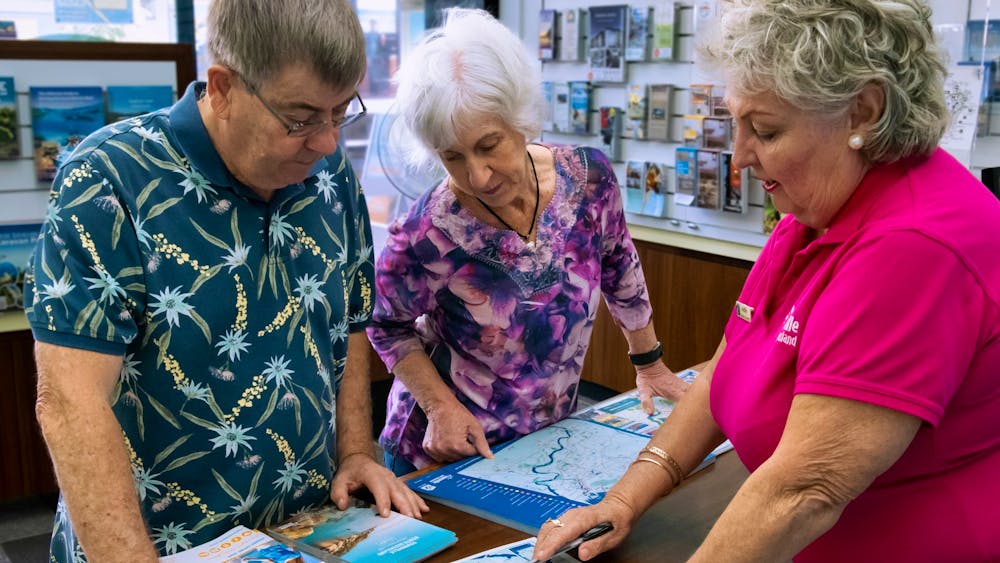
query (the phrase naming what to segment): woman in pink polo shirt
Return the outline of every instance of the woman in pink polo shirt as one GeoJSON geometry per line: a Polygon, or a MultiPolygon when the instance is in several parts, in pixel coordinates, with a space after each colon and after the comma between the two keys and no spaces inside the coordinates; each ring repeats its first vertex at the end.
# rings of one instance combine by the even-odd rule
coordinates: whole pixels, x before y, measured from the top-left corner
{"type": "Polygon", "coordinates": [[[727,436],[751,473],[691,561],[1000,561],[1000,202],[960,164],[937,147],[948,121],[942,85],[946,71],[935,43],[927,6],[919,0],[741,0],[726,11],[718,37],[701,52],[726,78],[728,104],[736,123],[734,164],[751,168],[784,214],[750,274],[714,358],[627,473],[599,505],[570,511],[541,529],[534,557],[544,560],[561,544],[599,522],[612,521],[615,531],[580,546],[585,560],[620,543],[641,514],[727,436]]]}

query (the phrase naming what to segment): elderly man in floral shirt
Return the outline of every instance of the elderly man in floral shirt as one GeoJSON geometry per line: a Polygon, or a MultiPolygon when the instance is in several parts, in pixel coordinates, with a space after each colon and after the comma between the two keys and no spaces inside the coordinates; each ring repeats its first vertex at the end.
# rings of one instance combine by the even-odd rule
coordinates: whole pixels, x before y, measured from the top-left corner
{"type": "Polygon", "coordinates": [[[427,506],[373,458],[364,329],[371,315],[373,269],[369,222],[361,188],[338,144],[339,129],[364,114],[364,107],[355,89],[365,67],[363,33],[347,1],[214,0],[210,17],[210,47],[216,60],[204,83],[192,84],[173,107],[106,127],[87,138],[62,166],[54,184],[47,217],[28,279],[27,313],[35,336],[39,379],[38,417],[63,490],[51,546],[52,561],[152,561],[211,539],[237,523],[257,528],[332,499],[343,507],[350,491],[367,485],[383,514],[392,506],[417,517],[427,506]],[[260,42],[258,37],[281,37],[282,41],[260,42]]]}

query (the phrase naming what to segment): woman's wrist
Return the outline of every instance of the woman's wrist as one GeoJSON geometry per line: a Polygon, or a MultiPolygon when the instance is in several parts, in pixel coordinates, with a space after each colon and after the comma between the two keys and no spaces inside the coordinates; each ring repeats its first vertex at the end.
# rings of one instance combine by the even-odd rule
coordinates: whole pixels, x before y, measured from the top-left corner
{"type": "Polygon", "coordinates": [[[629,353],[629,358],[632,364],[637,367],[644,367],[653,364],[662,358],[663,354],[663,350],[661,342],[657,341],[653,347],[645,351],[636,353],[629,353]]]}

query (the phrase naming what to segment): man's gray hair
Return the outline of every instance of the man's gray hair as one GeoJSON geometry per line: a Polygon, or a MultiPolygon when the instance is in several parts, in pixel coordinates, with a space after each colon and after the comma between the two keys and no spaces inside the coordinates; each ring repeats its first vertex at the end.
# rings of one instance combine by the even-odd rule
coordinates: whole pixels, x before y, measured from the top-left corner
{"type": "Polygon", "coordinates": [[[354,88],[364,75],[366,67],[364,35],[357,17],[347,0],[212,0],[208,19],[208,48],[215,62],[233,69],[249,84],[258,86],[271,79],[287,65],[300,64],[312,69],[323,82],[338,88],[354,88]]]}
{"type": "Polygon", "coordinates": [[[724,3],[724,16],[715,36],[699,46],[700,59],[726,74],[728,87],[746,94],[771,92],[800,109],[833,118],[846,113],[857,94],[870,82],[881,86],[885,94],[885,110],[866,138],[862,151],[871,162],[886,162],[917,154],[929,154],[939,143],[949,118],[944,99],[943,84],[946,70],[930,24],[931,9],[921,0],[729,0],[724,3]]]}
{"type": "Polygon", "coordinates": [[[424,165],[437,159],[437,152],[455,144],[460,128],[472,126],[486,117],[497,117],[530,140],[540,135],[543,109],[539,63],[515,34],[483,10],[453,8],[446,11],[444,24],[430,32],[406,58],[397,74],[397,106],[408,128],[419,142],[411,154],[411,164],[424,165]]]}

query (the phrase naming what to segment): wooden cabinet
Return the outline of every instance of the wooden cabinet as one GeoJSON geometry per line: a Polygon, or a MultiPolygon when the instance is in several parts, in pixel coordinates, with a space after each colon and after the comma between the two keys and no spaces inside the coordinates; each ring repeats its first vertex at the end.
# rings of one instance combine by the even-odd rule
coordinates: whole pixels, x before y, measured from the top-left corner
{"type": "MultiPolygon", "coordinates": [[[[710,359],[722,337],[723,330],[752,265],[747,261],[718,256],[635,240],[649,290],[656,332],[663,345],[665,362],[671,369],[680,370],[710,359]]],[[[620,328],[616,325],[603,302],[595,324],[582,375],[583,379],[620,391],[635,388],[635,372],[627,357],[628,347],[620,328]]]]}
{"type": "Polygon", "coordinates": [[[14,332],[0,333],[0,501],[44,493],[56,492],[57,488],[52,465],[44,442],[35,419],[36,383],[36,370],[33,355],[33,341],[30,331],[23,330],[14,332]]]}

